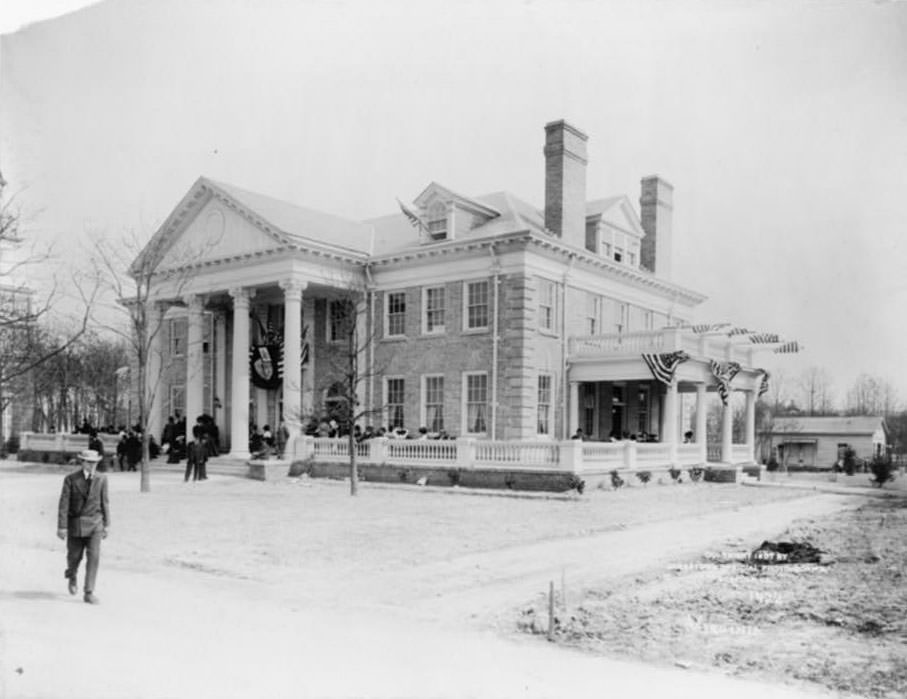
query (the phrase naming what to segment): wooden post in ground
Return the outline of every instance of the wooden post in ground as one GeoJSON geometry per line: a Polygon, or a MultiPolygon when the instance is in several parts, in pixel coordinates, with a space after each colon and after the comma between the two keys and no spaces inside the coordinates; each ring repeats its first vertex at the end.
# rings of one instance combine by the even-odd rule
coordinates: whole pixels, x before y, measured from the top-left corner
{"type": "Polygon", "coordinates": [[[551,579],[549,586],[548,632],[547,637],[549,641],[553,641],[554,627],[554,581],[551,579]]]}

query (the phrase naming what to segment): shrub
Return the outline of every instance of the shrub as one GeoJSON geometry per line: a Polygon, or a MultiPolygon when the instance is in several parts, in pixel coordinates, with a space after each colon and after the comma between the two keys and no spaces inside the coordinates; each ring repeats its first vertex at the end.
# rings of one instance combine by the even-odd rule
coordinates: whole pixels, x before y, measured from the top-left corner
{"type": "Polygon", "coordinates": [[[314,458],[310,456],[303,460],[293,461],[290,465],[288,472],[288,477],[298,477],[304,474],[311,475],[314,461],[314,458]]]}
{"type": "Polygon", "coordinates": [[[854,475],[857,466],[856,459],[856,454],[853,448],[847,446],[844,451],[843,460],[843,468],[845,473],[849,476],[854,475]]]}
{"type": "Polygon", "coordinates": [[[650,471],[637,471],[636,476],[645,486],[650,480],[652,475],[650,471]]]}
{"type": "Polygon", "coordinates": [[[893,472],[894,468],[890,458],[883,456],[875,456],[870,464],[870,469],[873,475],[871,482],[877,487],[881,487],[890,480],[894,480],[894,476],[893,472]]]}
{"type": "Polygon", "coordinates": [[[704,469],[701,467],[693,467],[689,469],[689,474],[692,482],[698,482],[702,477],[704,473],[704,469]]]}
{"type": "Polygon", "coordinates": [[[584,491],[585,485],[585,481],[581,479],[577,476],[575,474],[571,474],[569,482],[569,486],[571,490],[576,490],[578,494],[582,495],[584,491]]]}
{"type": "Polygon", "coordinates": [[[451,486],[458,486],[460,483],[460,478],[461,478],[459,470],[450,470],[447,475],[451,486]]]}
{"type": "Polygon", "coordinates": [[[672,465],[669,469],[669,473],[672,479],[676,483],[682,483],[682,471],[678,468],[672,465]]]}
{"type": "Polygon", "coordinates": [[[779,467],[779,463],[774,454],[769,459],[766,465],[766,470],[770,472],[778,471],[779,467]]]}
{"type": "Polygon", "coordinates": [[[612,470],[610,473],[611,481],[613,488],[617,489],[621,487],[625,484],[624,480],[619,475],[617,470],[612,470]]]}
{"type": "Polygon", "coordinates": [[[20,444],[20,440],[18,435],[14,433],[7,441],[5,446],[5,450],[6,454],[14,454],[18,452],[20,444]]]}

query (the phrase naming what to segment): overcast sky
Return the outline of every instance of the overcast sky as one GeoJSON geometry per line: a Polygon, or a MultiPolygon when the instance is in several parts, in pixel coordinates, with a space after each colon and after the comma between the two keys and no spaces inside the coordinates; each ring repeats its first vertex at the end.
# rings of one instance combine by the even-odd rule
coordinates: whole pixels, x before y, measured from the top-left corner
{"type": "Polygon", "coordinates": [[[728,322],[800,340],[807,351],[783,362],[792,373],[812,364],[834,372],[839,396],[861,371],[889,378],[907,399],[905,304],[907,300],[907,2],[512,2],[299,2],[288,0],[110,0],[16,31],[22,23],[87,3],[4,3],[0,65],[0,170],[29,213],[29,238],[56,242],[71,267],[88,229],[152,233],[200,174],[348,218],[366,218],[396,211],[395,196],[410,202],[432,179],[469,196],[505,189],[541,207],[543,203],[543,125],[563,117],[589,134],[588,199],[624,193],[638,206],[640,177],[658,172],[675,186],[675,281],[709,295],[697,319],[728,322]]]}

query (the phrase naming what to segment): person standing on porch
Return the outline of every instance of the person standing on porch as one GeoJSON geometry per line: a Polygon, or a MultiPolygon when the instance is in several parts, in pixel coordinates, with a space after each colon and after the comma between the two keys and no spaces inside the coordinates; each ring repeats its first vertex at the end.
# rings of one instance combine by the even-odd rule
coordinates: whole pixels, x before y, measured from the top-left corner
{"type": "Polygon", "coordinates": [[[85,603],[98,604],[94,591],[100,558],[101,540],[107,537],[110,521],[107,480],[105,475],[94,472],[101,457],[96,450],[83,450],[77,457],[81,467],[64,478],[58,509],[57,538],[67,541],[67,566],[64,575],[68,581],[69,594],[75,595],[78,589],[77,575],[82,556],[86,552],[86,569],[83,592],[85,603]]]}

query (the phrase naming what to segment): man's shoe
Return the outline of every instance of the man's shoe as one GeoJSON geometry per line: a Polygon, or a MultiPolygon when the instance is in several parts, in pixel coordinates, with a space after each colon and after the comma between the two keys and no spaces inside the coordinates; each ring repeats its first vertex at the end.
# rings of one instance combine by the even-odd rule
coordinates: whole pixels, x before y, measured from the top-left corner
{"type": "Polygon", "coordinates": [[[71,595],[75,595],[77,592],[77,582],[75,577],[67,577],[68,583],[68,590],[71,595]]]}
{"type": "Polygon", "coordinates": [[[85,603],[92,604],[99,604],[99,599],[92,593],[86,593],[83,598],[85,603]]]}

